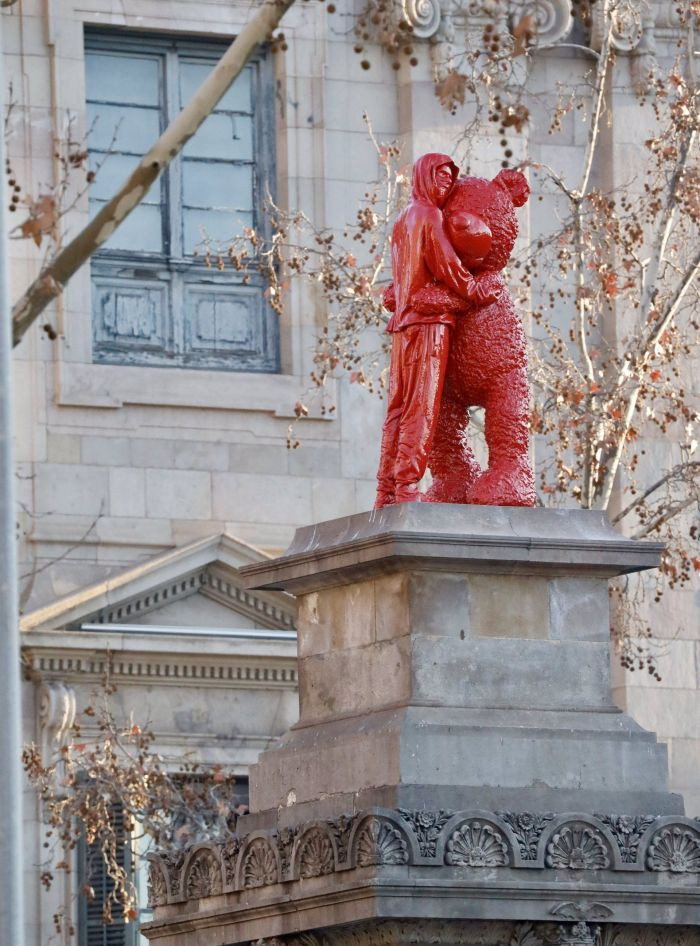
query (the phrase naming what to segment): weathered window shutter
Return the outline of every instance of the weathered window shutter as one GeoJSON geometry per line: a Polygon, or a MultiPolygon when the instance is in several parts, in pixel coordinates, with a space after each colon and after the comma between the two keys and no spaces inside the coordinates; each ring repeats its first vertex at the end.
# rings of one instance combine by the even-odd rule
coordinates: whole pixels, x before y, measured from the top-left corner
{"type": "MultiPolygon", "coordinates": [[[[125,923],[118,909],[112,908],[113,920],[111,924],[104,924],[103,909],[114,883],[108,876],[97,844],[88,844],[83,837],[78,846],[78,886],[80,890],[87,884],[93,888],[95,895],[93,899],[89,899],[81,894],[78,901],[79,905],[78,946],[135,946],[137,933],[136,923],[125,923]]],[[[124,827],[123,811],[121,806],[114,805],[112,809],[115,830],[119,843],[117,861],[128,870],[131,870],[132,852],[124,827]]]]}
{"type": "MultiPolygon", "coordinates": [[[[279,370],[278,320],[265,298],[262,276],[251,270],[245,285],[242,273],[208,267],[195,252],[204,232],[213,243],[225,245],[247,227],[266,228],[261,209],[266,192],[274,193],[274,99],[270,64],[262,54],[249,63],[203,125],[132,214],[92,260],[94,361],[109,363],[274,372],[279,370]]],[[[86,55],[87,123],[91,166],[100,169],[90,191],[91,213],[97,212],[210,71],[225,47],[204,42],[104,32],[88,33],[86,55]]]]}

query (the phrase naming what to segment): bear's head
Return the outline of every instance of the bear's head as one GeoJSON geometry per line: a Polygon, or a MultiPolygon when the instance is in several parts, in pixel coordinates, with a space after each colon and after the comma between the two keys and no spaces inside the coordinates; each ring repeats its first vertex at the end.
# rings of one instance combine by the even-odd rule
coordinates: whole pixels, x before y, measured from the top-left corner
{"type": "Polygon", "coordinates": [[[515,208],[523,205],[529,197],[529,186],[523,174],[514,170],[502,170],[493,180],[471,177],[460,177],[456,182],[444,207],[444,212],[449,236],[463,263],[473,272],[493,272],[502,270],[507,263],[516,240],[518,229],[515,208]]]}

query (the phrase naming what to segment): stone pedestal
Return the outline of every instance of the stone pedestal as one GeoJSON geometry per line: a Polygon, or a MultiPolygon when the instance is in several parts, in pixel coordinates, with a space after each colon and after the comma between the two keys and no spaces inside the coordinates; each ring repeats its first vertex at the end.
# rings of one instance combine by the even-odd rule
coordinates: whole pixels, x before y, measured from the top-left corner
{"type": "Polygon", "coordinates": [[[240,820],[238,835],[221,843],[196,846],[181,860],[154,859],[151,870],[152,895],[159,908],[147,934],[157,943],[230,944],[257,939],[294,938],[294,946],[420,942],[521,946],[557,943],[581,946],[628,946],[637,934],[682,937],[658,943],[700,943],[700,886],[700,823],[683,816],[682,800],[668,792],[665,748],[612,704],[610,685],[608,578],[657,565],[661,546],[622,539],[599,512],[406,504],[298,530],[286,555],[242,570],[250,587],[285,590],[299,596],[300,721],[251,771],[251,814],[240,820]]]}

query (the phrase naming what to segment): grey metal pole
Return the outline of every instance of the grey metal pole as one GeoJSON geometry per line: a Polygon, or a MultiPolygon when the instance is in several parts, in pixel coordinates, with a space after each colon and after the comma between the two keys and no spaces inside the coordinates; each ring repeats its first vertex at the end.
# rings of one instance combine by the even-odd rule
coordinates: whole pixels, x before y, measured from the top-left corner
{"type": "MultiPolygon", "coordinates": [[[[20,659],[15,524],[16,520],[14,484],[11,358],[12,347],[5,178],[5,143],[4,139],[5,87],[4,69],[0,61],[0,241],[0,945],[5,946],[21,946],[25,942],[24,873],[22,837],[23,825],[22,799],[20,659]]],[[[2,56],[4,15],[0,15],[0,60],[2,56]]]]}

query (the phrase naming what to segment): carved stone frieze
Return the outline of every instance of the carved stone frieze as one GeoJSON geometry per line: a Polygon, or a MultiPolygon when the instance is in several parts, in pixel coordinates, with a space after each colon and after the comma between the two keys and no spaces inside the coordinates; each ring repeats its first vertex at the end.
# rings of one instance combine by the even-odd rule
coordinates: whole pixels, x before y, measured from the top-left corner
{"type": "Polygon", "coordinates": [[[153,860],[149,863],[147,887],[148,895],[148,902],[154,907],[166,904],[168,900],[168,886],[164,867],[158,860],[153,860]]]}
{"type": "Polygon", "coordinates": [[[558,829],[547,845],[545,862],[548,867],[578,870],[594,870],[608,868],[611,863],[606,844],[601,834],[595,831],[587,824],[574,824],[565,825],[558,829]]]}
{"type": "MultiPolygon", "coordinates": [[[[374,809],[355,814],[308,822],[280,829],[230,837],[193,848],[187,856],[155,856],[150,885],[153,904],[210,896],[213,891],[231,891],[324,876],[357,868],[413,865],[451,872],[471,868],[509,871],[535,868],[539,871],[607,872],[597,883],[612,883],[616,871],[635,871],[635,883],[647,872],[656,872],[645,882],[664,883],[662,875],[686,874],[690,883],[700,872],[700,823],[681,816],[565,815],[506,812],[463,812],[374,809]],[[155,871],[160,866],[162,879],[155,871]]],[[[549,912],[561,923],[603,922],[611,916],[611,908],[598,901],[571,899],[556,903],[549,912]]]]}
{"type": "Polygon", "coordinates": [[[476,820],[465,823],[453,832],[447,843],[447,849],[445,857],[446,863],[453,866],[482,867],[499,867],[508,864],[508,846],[501,832],[489,824],[476,820]]]}
{"type": "Polygon", "coordinates": [[[644,833],[657,819],[652,816],[605,815],[596,815],[598,819],[609,828],[618,844],[622,861],[626,863],[636,863],[639,844],[644,833]]]}
{"type": "Polygon", "coordinates": [[[242,855],[241,871],[242,887],[247,888],[254,888],[272,884],[278,882],[278,865],[274,850],[268,841],[262,838],[255,838],[247,848],[242,855]]]}
{"type": "Polygon", "coordinates": [[[437,843],[442,829],[453,813],[445,810],[434,811],[420,810],[413,811],[401,808],[397,810],[410,825],[417,839],[421,856],[434,858],[437,854],[437,843]]]}
{"type": "Polygon", "coordinates": [[[299,873],[302,878],[316,877],[332,873],[335,868],[335,861],[332,842],[328,830],[318,827],[312,829],[304,835],[299,847],[298,857],[299,863],[299,873]]]}
{"type": "Polygon", "coordinates": [[[698,946],[698,927],[616,924],[594,925],[584,922],[554,924],[548,923],[501,921],[448,921],[427,919],[408,922],[391,920],[340,926],[281,937],[272,937],[253,941],[249,946],[422,946],[427,943],[437,946],[698,946]]]}
{"type": "Polygon", "coordinates": [[[183,890],[186,899],[199,899],[220,894],[223,889],[223,881],[221,867],[217,857],[211,849],[205,848],[194,852],[187,863],[185,868],[183,890]]]}
{"type": "Polygon", "coordinates": [[[650,870],[657,871],[665,871],[673,873],[700,873],[700,833],[691,829],[671,825],[657,832],[653,837],[649,846],[647,856],[647,863],[650,870]]]}
{"type": "Polygon", "coordinates": [[[385,818],[369,817],[358,832],[355,844],[357,866],[363,867],[388,864],[399,865],[408,863],[408,851],[406,841],[401,831],[385,818]]]}
{"type": "Polygon", "coordinates": [[[539,840],[547,825],[554,817],[553,813],[536,814],[527,812],[519,813],[499,811],[498,815],[512,830],[518,844],[522,860],[536,860],[539,840]]]}

